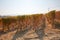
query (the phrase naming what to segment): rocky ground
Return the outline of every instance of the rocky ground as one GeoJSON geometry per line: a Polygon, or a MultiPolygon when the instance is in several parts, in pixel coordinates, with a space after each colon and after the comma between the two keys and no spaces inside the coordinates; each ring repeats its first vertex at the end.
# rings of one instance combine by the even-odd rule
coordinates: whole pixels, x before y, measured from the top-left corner
{"type": "Polygon", "coordinates": [[[21,35],[19,31],[17,35],[16,32],[16,30],[2,35],[0,36],[0,40],[56,40],[60,40],[60,30],[55,29],[51,29],[53,30],[50,30],[46,33],[45,34],[42,39],[40,39],[39,35],[33,30],[30,30],[24,34],[23,32],[21,35]]]}
{"type": "Polygon", "coordinates": [[[44,40],[60,40],[60,30],[56,29],[53,29],[49,30],[46,34],[45,33],[44,40]]]}

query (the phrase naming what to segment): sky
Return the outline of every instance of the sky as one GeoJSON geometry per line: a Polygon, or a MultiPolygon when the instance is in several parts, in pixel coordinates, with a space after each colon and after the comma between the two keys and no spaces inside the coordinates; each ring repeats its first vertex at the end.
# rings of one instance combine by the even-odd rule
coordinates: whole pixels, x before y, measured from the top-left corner
{"type": "Polygon", "coordinates": [[[0,15],[26,15],[29,14],[27,15],[33,14],[37,14],[35,13],[41,14],[39,13],[44,13],[48,12],[49,9],[49,11],[54,10],[60,10],[60,0],[0,0],[0,15]]]}

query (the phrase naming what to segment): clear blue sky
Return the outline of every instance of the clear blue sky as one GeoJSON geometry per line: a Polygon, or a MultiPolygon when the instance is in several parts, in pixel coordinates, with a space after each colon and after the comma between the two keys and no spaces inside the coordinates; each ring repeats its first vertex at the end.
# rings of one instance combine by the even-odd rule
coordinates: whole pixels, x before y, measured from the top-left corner
{"type": "Polygon", "coordinates": [[[44,13],[48,12],[48,8],[50,10],[60,10],[60,0],[0,0],[0,15],[22,15],[29,14],[40,13],[44,13]]]}

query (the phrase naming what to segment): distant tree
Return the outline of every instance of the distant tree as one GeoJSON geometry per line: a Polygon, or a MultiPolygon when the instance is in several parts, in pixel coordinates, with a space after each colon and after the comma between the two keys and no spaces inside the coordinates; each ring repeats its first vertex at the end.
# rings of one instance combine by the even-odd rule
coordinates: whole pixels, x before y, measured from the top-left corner
{"type": "Polygon", "coordinates": [[[50,15],[52,23],[52,27],[54,27],[54,23],[55,15],[55,10],[54,10],[50,12],[50,15]]]}
{"type": "Polygon", "coordinates": [[[3,30],[6,31],[5,29],[8,29],[9,30],[10,19],[8,18],[2,18],[3,26],[3,30]]]}
{"type": "Polygon", "coordinates": [[[52,25],[52,28],[54,26],[54,22],[55,16],[55,10],[48,12],[46,15],[48,22],[49,20],[52,25]]]}
{"type": "Polygon", "coordinates": [[[35,14],[37,15],[32,15],[33,19],[32,22],[33,20],[33,28],[34,30],[40,27],[42,20],[42,18],[43,14],[35,14]]]}
{"type": "Polygon", "coordinates": [[[23,26],[23,22],[25,18],[25,15],[21,16],[17,16],[17,18],[18,30],[16,31],[21,30],[22,30],[23,26]]]}
{"type": "Polygon", "coordinates": [[[54,22],[55,24],[55,29],[60,29],[60,23],[56,21],[54,22]]]}

